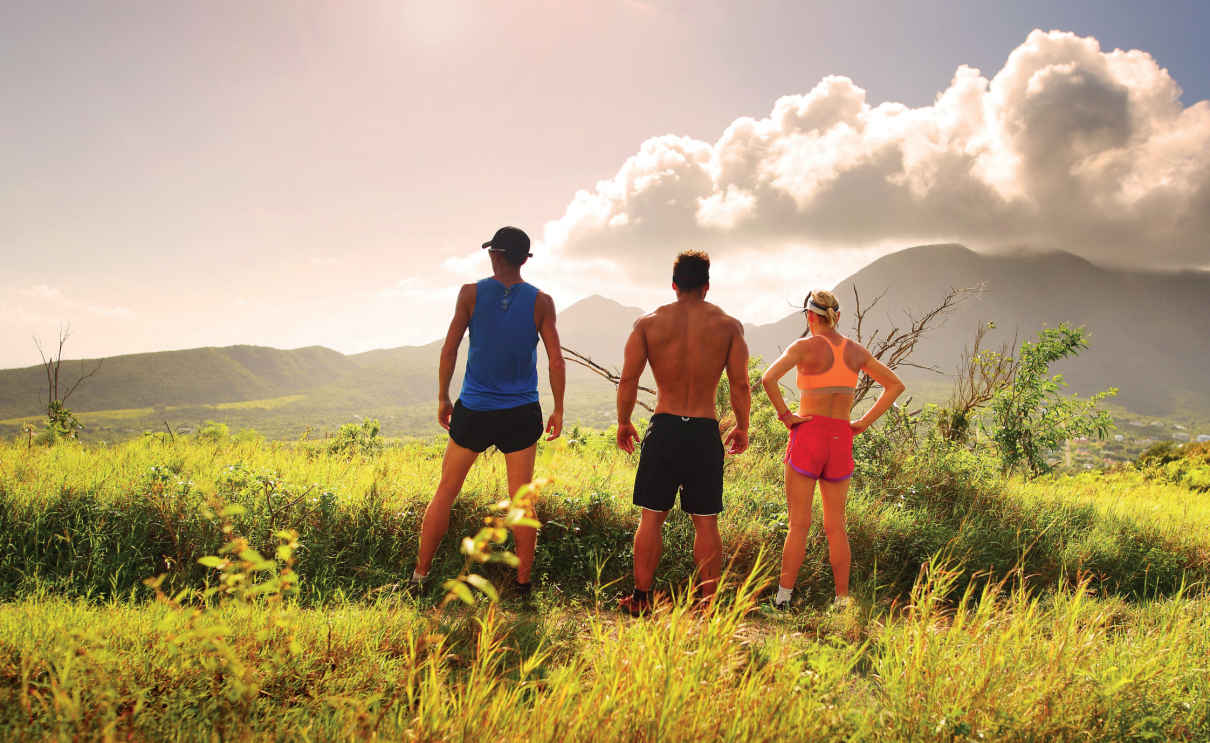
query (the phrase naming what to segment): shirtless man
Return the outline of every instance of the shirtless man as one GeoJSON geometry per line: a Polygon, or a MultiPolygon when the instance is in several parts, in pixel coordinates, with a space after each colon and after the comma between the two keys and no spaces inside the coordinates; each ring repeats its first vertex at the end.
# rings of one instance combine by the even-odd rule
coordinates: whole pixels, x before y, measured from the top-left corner
{"type": "Polygon", "coordinates": [[[654,576],[662,548],[662,527],[680,490],[681,508],[691,516],[695,527],[694,557],[703,598],[713,596],[720,572],[722,547],[716,519],[722,510],[723,449],[715,409],[716,389],[725,368],[737,426],[725,438],[729,454],[736,455],[747,449],[751,399],[747,373],[748,352],[741,323],[704,299],[709,287],[709,258],[703,251],[682,252],[675,261],[672,286],[678,299],[637,320],[626,344],[624,364],[618,389],[618,447],[631,454],[639,437],[631,421],[640,376],[649,360],[657,383],[657,405],[644,438],[632,502],[643,510],[634,541],[635,591],[621,601],[622,609],[637,617],[649,610],[654,576]]]}

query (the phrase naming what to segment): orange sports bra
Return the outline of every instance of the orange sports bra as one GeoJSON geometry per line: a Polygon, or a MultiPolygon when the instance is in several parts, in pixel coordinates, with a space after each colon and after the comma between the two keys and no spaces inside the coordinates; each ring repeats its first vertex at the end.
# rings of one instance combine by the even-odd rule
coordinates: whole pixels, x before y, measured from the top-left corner
{"type": "Polygon", "coordinates": [[[797,376],[797,385],[799,389],[806,391],[831,392],[841,392],[854,393],[857,384],[858,372],[849,368],[843,361],[843,351],[849,340],[842,338],[840,345],[833,344],[826,336],[822,336],[832,350],[833,358],[833,363],[827,371],[816,374],[806,373],[799,365],[797,376]]]}

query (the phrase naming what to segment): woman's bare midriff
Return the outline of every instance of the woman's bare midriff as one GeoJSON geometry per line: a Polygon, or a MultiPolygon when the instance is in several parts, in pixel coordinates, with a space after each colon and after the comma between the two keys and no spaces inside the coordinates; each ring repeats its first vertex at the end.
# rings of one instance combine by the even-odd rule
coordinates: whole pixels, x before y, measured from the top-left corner
{"type": "Polygon", "coordinates": [[[801,395],[798,412],[799,417],[818,416],[848,420],[852,405],[853,395],[849,393],[833,392],[818,392],[806,390],[800,390],[801,395]]]}

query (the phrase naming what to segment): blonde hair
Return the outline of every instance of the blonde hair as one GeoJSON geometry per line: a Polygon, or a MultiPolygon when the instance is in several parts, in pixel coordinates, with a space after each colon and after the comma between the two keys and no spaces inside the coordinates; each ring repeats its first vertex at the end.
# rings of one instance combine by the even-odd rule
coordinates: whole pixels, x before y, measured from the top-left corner
{"type": "Polygon", "coordinates": [[[838,324],[840,306],[834,295],[826,290],[814,290],[808,294],[803,303],[803,310],[818,315],[827,326],[833,328],[838,324]],[[819,308],[823,308],[822,312],[819,308]]]}

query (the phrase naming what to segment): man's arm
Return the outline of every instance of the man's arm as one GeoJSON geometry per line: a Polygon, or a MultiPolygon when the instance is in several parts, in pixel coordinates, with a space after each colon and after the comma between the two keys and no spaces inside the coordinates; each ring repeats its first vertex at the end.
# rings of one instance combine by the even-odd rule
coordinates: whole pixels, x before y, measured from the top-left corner
{"type": "Polygon", "coordinates": [[[441,426],[448,430],[453,408],[449,395],[449,388],[457,361],[458,350],[473,313],[476,296],[476,285],[468,284],[461,287],[457,300],[454,314],[441,350],[439,365],[438,410],[438,420],[441,426]]]}
{"type": "Polygon", "coordinates": [[[561,433],[563,423],[566,367],[556,326],[556,314],[553,299],[547,294],[539,293],[537,300],[538,328],[549,362],[549,379],[554,399],[554,410],[550,416],[546,429],[548,441],[557,438],[561,433]]]}
{"type": "Polygon", "coordinates": [[[631,422],[631,418],[637,399],[639,381],[648,359],[648,353],[642,317],[635,324],[625,346],[624,361],[617,392],[618,431],[617,436],[617,446],[629,453],[633,453],[638,437],[637,432],[631,422]]]}
{"type": "Polygon", "coordinates": [[[730,401],[736,420],[736,426],[726,437],[729,453],[735,455],[742,453],[748,446],[748,432],[750,421],[751,393],[747,370],[749,353],[744,337],[742,324],[735,320],[735,328],[727,360],[726,371],[729,383],[730,401]]]}

